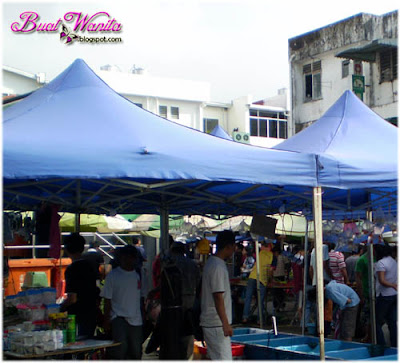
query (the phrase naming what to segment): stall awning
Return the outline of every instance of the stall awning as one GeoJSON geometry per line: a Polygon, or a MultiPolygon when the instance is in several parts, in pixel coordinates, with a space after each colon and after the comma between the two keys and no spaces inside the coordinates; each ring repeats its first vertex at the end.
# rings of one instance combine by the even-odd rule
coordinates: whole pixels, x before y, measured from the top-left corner
{"type": "Polygon", "coordinates": [[[362,46],[358,47],[350,48],[344,51],[340,52],[335,55],[337,57],[370,62],[374,62],[376,59],[376,53],[386,49],[390,49],[397,48],[398,44],[397,39],[377,39],[379,40],[374,40],[362,46]]]}

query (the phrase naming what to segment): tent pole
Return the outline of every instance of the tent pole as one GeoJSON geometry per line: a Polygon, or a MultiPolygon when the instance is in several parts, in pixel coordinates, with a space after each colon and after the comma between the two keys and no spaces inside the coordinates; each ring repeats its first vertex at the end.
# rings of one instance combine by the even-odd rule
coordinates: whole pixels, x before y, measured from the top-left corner
{"type": "Polygon", "coordinates": [[[313,187],[313,202],[314,224],[315,251],[316,271],[317,300],[318,316],[318,327],[320,346],[320,360],[325,360],[324,331],[324,305],[323,288],[324,290],[323,281],[323,258],[322,254],[323,248],[322,217],[322,187],[313,187]]]}
{"type": "Polygon", "coordinates": [[[258,304],[259,316],[260,326],[261,330],[263,328],[262,309],[262,305],[260,293],[260,282],[259,275],[260,271],[259,258],[259,246],[258,241],[255,241],[256,251],[256,269],[257,275],[256,273],[257,279],[257,296],[258,304]]]}
{"type": "MultiPolygon", "coordinates": [[[[374,264],[374,259],[373,242],[371,239],[370,243],[367,243],[368,249],[368,272],[369,286],[370,286],[369,290],[370,308],[371,314],[370,318],[371,330],[371,340],[372,344],[377,344],[376,328],[376,304],[375,291],[374,272],[373,268],[374,264]]],[[[368,210],[367,213],[367,219],[372,222],[372,211],[368,210]]]]}
{"type": "MultiPolygon", "coordinates": [[[[77,210],[79,210],[81,206],[81,181],[79,180],[77,180],[76,196],[76,200],[77,210]]],[[[75,232],[80,233],[80,214],[81,213],[77,212],[75,214],[75,232]]]]}
{"type": "Polygon", "coordinates": [[[306,226],[305,235],[304,256],[304,261],[303,282],[303,286],[302,307],[302,335],[306,334],[305,333],[305,315],[306,295],[306,286],[308,270],[308,263],[309,265],[308,256],[308,221],[306,216],[306,226]]]}
{"type": "Polygon", "coordinates": [[[75,232],[81,233],[80,232],[80,213],[75,213],[75,232]]]}
{"type": "Polygon", "coordinates": [[[161,250],[164,254],[168,251],[169,247],[169,214],[167,208],[163,207],[160,210],[160,240],[161,250]]]}

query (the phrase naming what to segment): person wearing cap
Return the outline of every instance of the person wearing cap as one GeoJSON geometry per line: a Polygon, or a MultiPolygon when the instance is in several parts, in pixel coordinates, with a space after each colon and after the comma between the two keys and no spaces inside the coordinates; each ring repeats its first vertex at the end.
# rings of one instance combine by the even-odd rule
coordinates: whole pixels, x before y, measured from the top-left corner
{"type": "Polygon", "coordinates": [[[202,279],[201,306],[200,324],[202,328],[205,341],[207,345],[207,354],[211,360],[232,360],[231,340],[230,338],[233,334],[233,330],[231,325],[232,319],[232,305],[229,275],[225,260],[233,255],[235,248],[235,237],[232,231],[226,230],[217,234],[216,243],[217,250],[216,254],[209,257],[204,267],[202,279]]]}
{"type": "MultiPolygon", "coordinates": [[[[260,289],[260,296],[262,308],[262,318],[264,322],[265,316],[264,308],[266,289],[271,272],[271,266],[273,258],[272,248],[272,244],[269,240],[265,241],[263,240],[261,244],[261,249],[259,255],[259,265],[260,269],[259,273],[260,289]]],[[[250,273],[248,282],[246,288],[246,294],[244,307],[243,312],[242,323],[247,323],[250,311],[250,308],[253,295],[257,293],[257,267],[255,263],[250,273]]]]}
{"type": "Polygon", "coordinates": [[[138,250],[133,246],[127,246],[119,249],[120,264],[107,275],[101,295],[105,300],[104,311],[105,318],[104,327],[107,333],[111,331],[113,340],[121,343],[120,345],[109,349],[110,355],[110,359],[121,360],[140,360],[142,355],[142,343],[143,333],[142,329],[143,325],[140,301],[142,290],[141,278],[135,268],[135,264],[138,257],[138,250]]]}

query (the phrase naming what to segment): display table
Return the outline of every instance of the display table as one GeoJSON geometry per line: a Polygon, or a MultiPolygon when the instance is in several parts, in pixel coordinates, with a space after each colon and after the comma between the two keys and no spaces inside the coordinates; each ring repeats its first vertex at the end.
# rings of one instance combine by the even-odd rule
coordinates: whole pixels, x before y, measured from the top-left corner
{"type": "MultiPolygon", "coordinates": [[[[233,323],[240,323],[242,320],[244,302],[245,290],[249,279],[232,278],[230,281],[232,294],[233,308],[233,323]]],[[[290,280],[286,282],[282,282],[275,280],[271,280],[268,284],[266,288],[265,301],[267,302],[268,298],[272,299],[274,294],[278,290],[285,290],[285,296],[292,293],[294,286],[294,281],[290,280]]],[[[253,304],[250,310],[250,316],[256,312],[257,305],[257,301],[253,304]]]]}
{"type": "Polygon", "coordinates": [[[101,340],[89,339],[87,340],[78,341],[74,343],[70,343],[64,347],[65,348],[49,352],[46,352],[42,354],[20,354],[12,352],[6,351],[3,352],[5,359],[41,359],[49,357],[64,356],[69,355],[73,356],[80,353],[87,353],[120,345],[121,343],[110,340],[101,340]]]}

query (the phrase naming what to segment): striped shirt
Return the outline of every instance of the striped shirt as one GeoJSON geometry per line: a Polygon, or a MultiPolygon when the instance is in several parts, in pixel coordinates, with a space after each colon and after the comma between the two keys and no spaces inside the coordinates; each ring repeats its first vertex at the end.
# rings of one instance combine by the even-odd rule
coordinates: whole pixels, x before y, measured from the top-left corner
{"type": "Polygon", "coordinates": [[[344,261],[344,256],[341,252],[333,250],[329,252],[329,265],[332,273],[333,279],[339,283],[345,284],[344,283],[344,277],[342,273],[341,269],[346,268],[345,259],[344,261]]]}

